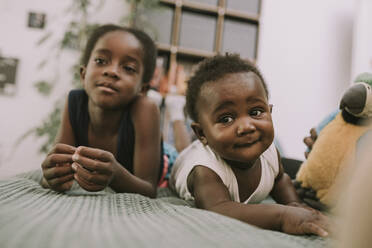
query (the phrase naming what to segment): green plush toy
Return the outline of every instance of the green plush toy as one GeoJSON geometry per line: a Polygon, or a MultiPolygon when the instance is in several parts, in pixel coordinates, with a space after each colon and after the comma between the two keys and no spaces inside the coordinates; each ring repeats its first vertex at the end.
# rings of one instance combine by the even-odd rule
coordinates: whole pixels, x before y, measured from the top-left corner
{"type": "Polygon", "coordinates": [[[327,125],[321,130],[316,141],[313,146],[308,158],[301,166],[296,176],[296,181],[305,189],[310,189],[316,193],[316,198],[327,208],[332,209],[340,197],[342,186],[347,177],[348,170],[354,166],[355,152],[357,140],[367,131],[372,129],[372,74],[368,73],[363,73],[358,76],[354,84],[348,88],[342,97],[340,104],[341,112],[327,125]]]}

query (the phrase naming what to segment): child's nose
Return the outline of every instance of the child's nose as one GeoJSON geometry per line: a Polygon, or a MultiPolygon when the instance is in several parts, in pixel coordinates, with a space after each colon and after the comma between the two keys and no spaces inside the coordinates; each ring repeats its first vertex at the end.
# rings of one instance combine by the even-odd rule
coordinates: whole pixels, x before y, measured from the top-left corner
{"type": "Polygon", "coordinates": [[[237,129],[237,136],[239,136],[239,137],[253,132],[257,129],[256,128],[251,118],[247,117],[243,118],[239,121],[237,129]]]}
{"type": "Polygon", "coordinates": [[[103,74],[105,76],[111,77],[114,78],[119,78],[119,66],[118,66],[114,64],[110,64],[112,65],[107,65],[107,66],[104,71],[103,74]]]}

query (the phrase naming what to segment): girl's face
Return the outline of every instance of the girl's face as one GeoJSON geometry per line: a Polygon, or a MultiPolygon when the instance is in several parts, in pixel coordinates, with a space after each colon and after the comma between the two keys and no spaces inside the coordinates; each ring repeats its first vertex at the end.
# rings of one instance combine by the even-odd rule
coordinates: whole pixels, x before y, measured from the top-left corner
{"type": "Polygon", "coordinates": [[[271,117],[271,107],[268,103],[267,97],[260,78],[252,72],[248,72],[227,74],[222,78],[216,81],[206,83],[202,86],[197,104],[199,115],[199,123],[194,123],[193,126],[195,132],[203,144],[208,144],[211,148],[231,165],[241,168],[249,168],[270,145],[273,141],[274,135],[273,125],[271,117]]]}
{"type": "Polygon", "coordinates": [[[81,79],[84,87],[92,103],[103,108],[114,109],[120,108],[126,105],[136,97],[140,91],[142,82],[143,69],[143,57],[142,44],[137,40],[135,36],[124,31],[113,31],[107,33],[98,40],[90,56],[87,66],[81,69],[81,79]]]}

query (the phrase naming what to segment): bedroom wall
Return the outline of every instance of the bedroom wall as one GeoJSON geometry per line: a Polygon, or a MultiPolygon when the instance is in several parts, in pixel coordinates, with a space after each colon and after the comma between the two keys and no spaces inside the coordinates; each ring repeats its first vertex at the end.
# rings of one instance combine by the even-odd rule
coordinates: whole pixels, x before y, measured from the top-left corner
{"type": "MultiPolygon", "coordinates": [[[[59,59],[52,57],[49,61],[49,65],[42,70],[38,70],[37,67],[41,60],[49,56],[55,56],[50,54],[56,40],[60,39],[65,27],[73,17],[64,11],[71,5],[72,1],[42,0],[25,1],[21,0],[0,0],[0,56],[17,58],[20,60],[16,76],[16,91],[14,96],[0,95],[0,177],[35,168],[39,168],[44,155],[37,153],[42,141],[31,136],[25,140],[14,150],[15,141],[31,128],[39,125],[52,109],[55,101],[71,87],[71,77],[70,66],[79,58],[79,54],[73,50],[65,52],[59,59]],[[50,96],[44,97],[39,94],[33,85],[36,80],[54,78],[56,72],[55,67],[59,67],[59,75],[61,79],[50,96]],[[45,29],[36,29],[27,27],[28,12],[38,12],[47,14],[45,29]],[[36,44],[48,29],[53,31],[53,36],[45,46],[38,47],[36,44]]],[[[93,22],[116,22],[129,10],[125,0],[106,0],[107,4],[97,10],[89,19],[93,22]]]]}
{"type": "Polygon", "coordinates": [[[371,13],[372,9],[372,0],[358,0],[358,4],[356,8],[353,42],[353,48],[352,71],[352,75],[354,76],[361,72],[367,71],[372,73],[372,17],[371,13]]]}
{"type": "Polygon", "coordinates": [[[330,112],[338,108],[339,100],[344,90],[351,82],[351,69],[354,14],[356,1],[348,0],[317,0],[309,1],[287,0],[263,0],[259,40],[258,63],[267,81],[271,95],[271,101],[274,105],[273,114],[276,136],[282,149],[283,156],[304,160],[305,146],[301,140],[308,134],[310,128],[316,125],[330,112]]]}
{"type": "MultiPolygon", "coordinates": [[[[356,19],[356,23],[365,23],[371,19],[365,15],[372,12],[371,0],[315,0],[311,1],[285,0],[263,0],[258,52],[258,63],[265,77],[271,92],[271,101],[274,105],[273,114],[276,134],[285,156],[303,160],[304,145],[302,139],[312,127],[331,111],[337,108],[340,95],[347,86],[355,73],[367,63],[363,52],[367,46],[364,36],[367,25],[363,25],[365,31],[357,31],[358,35],[353,35],[354,10],[359,11],[356,19]],[[353,42],[359,44],[353,49],[353,42]],[[367,8],[360,8],[361,3],[367,8]],[[359,7],[355,8],[356,3],[359,7]]],[[[70,17],[62,15],[60,11],[71,2],[65,1],[35,0],[31,1],[13,0],[0,0],[0,55],[20,58],[17,76],[17,92],[13,97],[0,95],[0,176],[12,174],[29,169],[38,168],[44,157],[37,152],[42,141],[29,137],[14,150],[15,141],[31,127],[39,125],[53,107],[54,100],[69,87],[70,73],[64,67],[66,84],[59,84],[51,97],[42,97],[34,89],[33,82],[42,76],[36,68],[41,58],[48,54],[48,49],[37,48],[35,44],[43,34],[43,30],[31,29],[27,27],[27,15],[29,11],[45,12],[47,16],[47,28],[57,32],[59,28],[67,23],[70,17]]],[[[103,22],[114,22],[128,9],[123,0],[105,0],[111,3],[96,12],[93,18],[103,22]]],[[[62,64],[68,64],[78,58],[77,54],[71,51],[61,58],[62,64]]],[[[43,76],[52,73],[52,71],[43,71],[43,76]]],[[[368,44],[372,44],[371,34],[368,44]]],[[[369,55],[372,49],[369,45],[369,55]]]]}

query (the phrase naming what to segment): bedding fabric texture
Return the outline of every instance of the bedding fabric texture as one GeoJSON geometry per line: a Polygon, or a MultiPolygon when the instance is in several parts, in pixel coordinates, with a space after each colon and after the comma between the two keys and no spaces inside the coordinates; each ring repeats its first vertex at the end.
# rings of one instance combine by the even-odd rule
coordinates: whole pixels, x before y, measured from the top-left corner
{"type": "Polygon", "coordinates": [[[0,180],[0,248],[7,248],[27,247],[28,248],[87,247],[91,248],[130,247],[249,247],[258,248],[262,247],[289,248],[312,247],[310,248],[326,247],[329,240],[314,236],[301,236],[289,235],[279,232],[260,229],[240,221],[207,211],[194,208],[192,202],[188,202],[179,198],[167,188],[159,188],[158,199],[151,199],[138,194],[118,193],[107,191],[92,193],[75,186],[67,193],[58,193],[41,187],[39,183],[42,175],[40,170],[36,170],[5,179],[0,180]]]}

